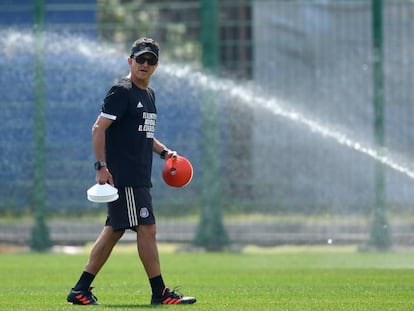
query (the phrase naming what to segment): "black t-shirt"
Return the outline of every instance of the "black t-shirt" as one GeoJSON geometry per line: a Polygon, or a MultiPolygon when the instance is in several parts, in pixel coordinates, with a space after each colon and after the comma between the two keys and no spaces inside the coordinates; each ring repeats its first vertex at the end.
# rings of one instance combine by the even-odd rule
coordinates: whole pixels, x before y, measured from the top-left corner
{"type": "Polygon", "coordinates": [[[108,118],[114,121],[106,131],[106,159],[108,167],[113,176],[115,186],[120,187],[152,187],[151,179],[153,148],[153,140],[155,129],[157,114],[155,103],[155,97],[152,89],[142,90],[135,86],[130,79],[124,78],[114,85],[108,92],[103,102],[101,116],[108,118]]]}

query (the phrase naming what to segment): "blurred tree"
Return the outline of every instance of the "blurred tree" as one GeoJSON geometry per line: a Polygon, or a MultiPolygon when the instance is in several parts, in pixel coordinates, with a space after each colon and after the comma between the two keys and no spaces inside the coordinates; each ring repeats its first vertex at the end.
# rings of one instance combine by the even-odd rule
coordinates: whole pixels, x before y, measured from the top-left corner
{"type": "Polygon", "coordinates": [[[201,57],[201,45],[199,41],[199,1],[190,0],[173,2],[173,1],[118,0],[98,0],[98,12],[99,32],[101,38],[114,44],[125,50],[129,48],[131,43],[137,38],[143,36],[153,37],[161,44],[162,56],[165,59],[185,61],[194,64],[199,64],[201,57]]]}

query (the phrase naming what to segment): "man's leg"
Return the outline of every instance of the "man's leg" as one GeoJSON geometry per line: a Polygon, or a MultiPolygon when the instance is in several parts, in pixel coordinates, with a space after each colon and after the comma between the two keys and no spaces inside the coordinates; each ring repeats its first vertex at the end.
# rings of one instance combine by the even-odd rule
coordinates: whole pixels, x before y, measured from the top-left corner
{"type": "Polygon", "coordinates": [[[159,258],[158,250],[156,242],[156,224],[150,225],[141,225],[137,227],[137,243],[138,253],[148,277],[150,279],[155,277],[161,275],[160,263],[159,258]]]}
{"type": "Polygon", "coordinates": [[[191,304],[196,302],[195,297],[185,297],[182,295],[170,290],[165,286],[161,273],[159,256],[156,239],[156,224],[150,225],[140,225],[137,229],[137,244],[139,256],[149,279],[152,290],[151,304],[191,304]]]}
{"type": "Polygon", "coordinates": [[[112,252],[113,248],[122,236],[125,231],[113,231],[111,226],[105,226],[101,233],[95,242],[91,251],[89,258],[84,271],[96,276],[107,260],[112,252]]]}
{"type": "Polygon", "coordinates": [[[151,224],[149,225],[141,225],[137,227],[137,243],[138,253],[148,277],[151,287],[153,296],[160,297],[165,289],[165,285],[163,279],[161,275],[160,263],[157,245],[156,242],[156,224],[151,224]]]}
{"type": "Polygon", "coordinates": [[[67,301],[76,304],[97,304],[97,299],[91,292],[90,286],[95,277],[111,254],[113,248],[118,241],[123,236],[124,231],[118,231],[114,232],[110,226],[105,226],[101,233],[95,242],[90,254],[87,264],[76,285],[72,288],[67,297],[67,301]]]}

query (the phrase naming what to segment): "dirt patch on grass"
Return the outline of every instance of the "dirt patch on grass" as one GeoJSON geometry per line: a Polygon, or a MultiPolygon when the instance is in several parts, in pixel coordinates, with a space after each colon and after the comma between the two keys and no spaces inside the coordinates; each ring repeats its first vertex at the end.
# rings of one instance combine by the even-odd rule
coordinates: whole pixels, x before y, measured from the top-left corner
{"type": "Polygon", "coordinates": [[[3,253],[20,253],[27,252],[29,251],[29,247],[25,246],[14,245],[6,244],[0,244],[0,254],[3,253]]]}

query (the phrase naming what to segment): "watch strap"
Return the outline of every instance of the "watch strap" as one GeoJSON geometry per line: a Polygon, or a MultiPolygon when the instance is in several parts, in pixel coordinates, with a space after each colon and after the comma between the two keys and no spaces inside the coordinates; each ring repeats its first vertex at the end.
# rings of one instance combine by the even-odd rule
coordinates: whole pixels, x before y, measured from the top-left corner
{"type": "Polygon", "coordinates": [[[164,149],[160,154],[160,158],[163,159],[165,159],[168,153],[168,150],[164,149]]]}
{"type": "Polygon", "coordinates": [[[100,170],[102,168],[107,166],[106,162],[102,161],[96,161],[94,165],[95,169],[96,170],[100,170]]]}

